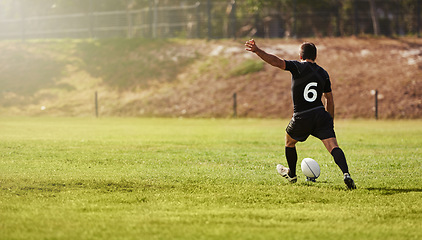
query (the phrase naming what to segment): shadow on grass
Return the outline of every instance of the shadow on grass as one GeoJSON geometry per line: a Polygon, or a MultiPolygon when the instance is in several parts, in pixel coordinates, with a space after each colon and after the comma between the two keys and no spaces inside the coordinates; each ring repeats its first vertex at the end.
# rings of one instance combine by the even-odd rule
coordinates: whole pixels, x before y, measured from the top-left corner
{"type": "MultiPolygon", "coordinates": [[[[371,192],[376,192],[382,195],[392,195],[401,193],[422,192],[422,188],[399,188],[379,187],[360,187],[357,183],[357,189],[353,191],[360,190],[367,190],[371,192]]],[[[316,183],[308,182],[304,182],[300,184],[303,186],[326,187],[330,187],[339,190],[344,190],[351,191],[344,185],[340,186],[329,186],[333,184],[327,181],[317,181],[316,183]]]]}
{"type": "MultiPolygon", "coordinates": [[[[403,193],[420,192],[422,192],[422,188],[400,188],[378,187],[360,187],[357,183],[357,189],[352,191],[361,190],[367,190],[371,192],[383,195],[391,195],[403,193]]],[[[317,179],[317,182],[300,182],[299,185],[302,186],[313,187],[322,188],[326,188],[326,187],[338,190],[341,190],[350,191],[345,185],[333,185],[332,182],[324,181],[318,181],[317,179]]]]}
{"type": "Polygon", "coordinates": [[[364,188],[367,189],[369,191],[377,191],[384,195],[392,195],[400,193],[420,192],[422,192],[422,188],[394,188],[382,187],[378,188],[372,187],[368,187],[370,188],[364,188]]]}

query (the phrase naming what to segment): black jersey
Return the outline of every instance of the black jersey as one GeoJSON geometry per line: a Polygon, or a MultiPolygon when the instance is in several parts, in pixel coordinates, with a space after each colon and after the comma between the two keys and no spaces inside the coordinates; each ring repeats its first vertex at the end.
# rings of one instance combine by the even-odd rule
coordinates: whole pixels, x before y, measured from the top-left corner
{"type": "Polygon", "coordinates": [[[303,61],[304,62],[294,61],[285,61],[286,65],[285,70],[290,71],[292,75],[292,95],[294,107],[294,113],[297,113],[309,110],[314,108],[323,107],[323,104],[321,100],[322,94],[327,92],[331,92],[331,85],[328,73],[321,67],[314,63],[303,61]]]}

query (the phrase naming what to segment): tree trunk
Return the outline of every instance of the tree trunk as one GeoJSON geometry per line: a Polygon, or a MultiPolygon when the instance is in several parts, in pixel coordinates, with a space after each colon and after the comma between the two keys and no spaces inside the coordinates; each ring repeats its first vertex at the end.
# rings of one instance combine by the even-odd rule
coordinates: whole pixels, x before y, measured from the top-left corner
{"type": "Polygon", "coordinates": [[[374,31],[374,35],[378,36],[379,34],[379,27],[378,18],[376,12],[376,7],[375,0],[369,0],[370,5],[370,9],[371,15],[373,26],[374,31]]]}

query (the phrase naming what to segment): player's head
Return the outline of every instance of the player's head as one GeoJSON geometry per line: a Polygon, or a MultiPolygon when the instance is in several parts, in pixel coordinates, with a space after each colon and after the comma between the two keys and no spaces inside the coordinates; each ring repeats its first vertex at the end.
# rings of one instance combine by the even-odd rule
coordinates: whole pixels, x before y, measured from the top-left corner
{"type": "Polygon", "coordinates": [[[317,56],[317,50],[314,44],[309,42],[306,42],[302,44],[300,48],[300,59],[304,60],[308,59],[314,61],[316,61],[315,60],[317,56]]]}

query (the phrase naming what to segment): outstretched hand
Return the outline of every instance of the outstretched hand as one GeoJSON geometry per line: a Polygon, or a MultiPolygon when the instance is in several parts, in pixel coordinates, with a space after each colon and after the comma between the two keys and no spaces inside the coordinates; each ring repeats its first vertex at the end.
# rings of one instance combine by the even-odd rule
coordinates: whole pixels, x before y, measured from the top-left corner
{"type": "Polygon", "coordinates": [[[286,67],[285,63],[286,64],[284,60],[272,54],[269,54],[259,48],[256,44],[254,40],[255,39],[251,39],[245,43],[246,48],[245,50],[256,53],[260,58],[269,64],[275,67],[277,67],[284,70],[286,67]]]}
{"type": "Polygon", "coordinates": [[[259,49],[254,40],[255,39],[250,39],[252,40],[248,40],[245,44],[246,48],[245,50],[253,52],[255,52],[259,49]]]}

